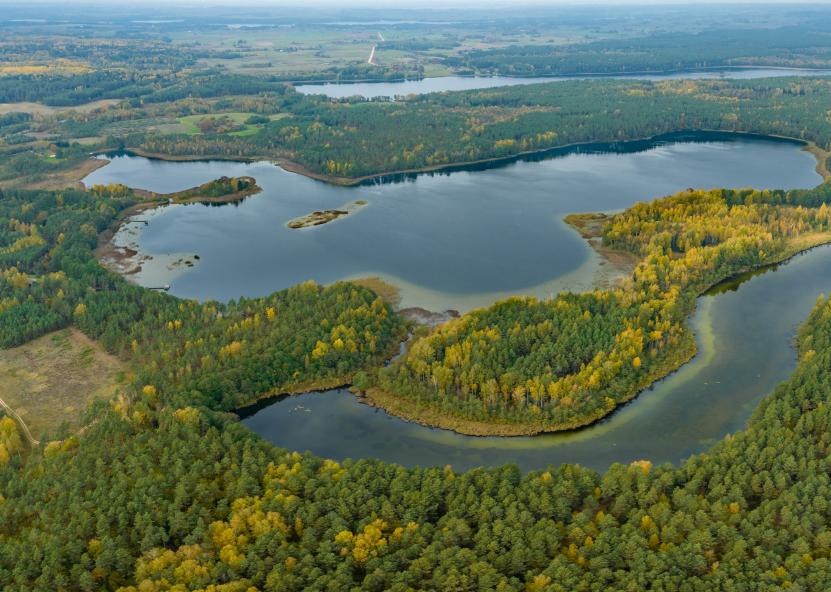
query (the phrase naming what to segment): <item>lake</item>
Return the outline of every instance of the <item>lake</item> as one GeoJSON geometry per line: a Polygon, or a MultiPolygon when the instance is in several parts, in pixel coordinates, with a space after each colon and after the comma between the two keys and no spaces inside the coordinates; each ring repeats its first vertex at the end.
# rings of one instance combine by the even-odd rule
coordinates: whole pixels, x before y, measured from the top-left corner
{"type": "MultiPolygon", "coordinates": [[[[86,184],[119,182],[164,193],[184,189],[223,175],[252,175],[264,191],[234,206],[176,205],[141,214],[142,223],[127,225],[115,236],[158,259],[132,278],[141,283],[158,282],[159,262],[170,271],[171,293],[181,297],[220,299],[264,295],[311,278],[324,284],[347,277],[380,276],[400,287],[404,306],[466,310],[514,293],[547,297],[562,289],[589,289],[604,267],[583,239],[561,221],[566,213],[617,210],[689,187],[812,187],[820,182],[813,157],[791,141],[697,133],[674,135],[648,141],[575,147],[503,163],[492,163],[454,172],[398,176],[356,187],[333,186],[285,171],[269,163],[166,162],[120,154],[84,180],[86,184]],[[314,210],[338,207],[360,198],[370,202],[357,213],[324,226],[298,230],[287,229],[285,222],[314,210]],[[182,257],[190,258],[192,269],[174,265],[182,257]]],[[[362,404],[345,389],[268,400],[241,412],[245,425],[277,445],[336,459],[371,457],[407,465],[452,465],[456,470],[514,462],[525,470],[568,462],[603,470],[612,463],[642,459],[676,462],[705,449],[726,434],[742,429],[756,404],[796,367],[792,338],[820,292],[831,290],[831,247],[820,247],[778,268],[730,282],[701,297],[691,323],[699,345],[698,357],[598,424],[579,431],[525,438],[475,438],[405,422],[362,404]]]]}
{"type": "Polygon", "coordinates": [[[170,283],[173,295],[190,298],[227,300],[244,296],[262,296],[310,279],[326,285],[339,279],[378,276],[400,287],[403,307],[417,306],[433,310],[469,310],[516,293],[547,297],[563,289],[588,290],[603,270],[593,249],[561,219],[568,213],[617,210],[689,187],[812,187],[820,182],[813,157],[793,143],[736,136],[695,134],[670,136],[659,140],[572,148],[509,163],[483,165],[474,170],[396,177],[393,181],[353,187],[338,187],[288,172],[269,163],[197,162],[167,162],[123,155],[85,178],[85,184],[118,182],[159,192],[173,192],[222,176],[253,175],[264,191],[234,206],[176,205],[140,215],[149,225],[126,225],[115,239],[152,257],[132,279],[151,288],[170,283]],[[286,222],[315,210],[338,208],[361,198],[369,203],[353,215],[322,226],[298,230],[287,229],[286,222]],[[186,258],[194,267],[174,265],[186,258]]]}
{"type": "Polygon", "coordinates": [[[515,85],[536,84],[587,79],[623,79],[656,80],[691,79],[749,79],[791,76],[824,76],[831,75],[831,71],[821,70],[769,68],[742,68],[738,69],[709,70],[655,74],[607,75],[591,76],[543,77],[481,76],[459,76],[429,77],[418,80],[409,80],[390,82],[345,82],[341,83],[297,84],[296,89],[303,94],[322,94],[332,98],[344,98],[354,96],[370,98],[405,96],[411,94],[423,94],[446,91],[461,91],[515,85]]]}

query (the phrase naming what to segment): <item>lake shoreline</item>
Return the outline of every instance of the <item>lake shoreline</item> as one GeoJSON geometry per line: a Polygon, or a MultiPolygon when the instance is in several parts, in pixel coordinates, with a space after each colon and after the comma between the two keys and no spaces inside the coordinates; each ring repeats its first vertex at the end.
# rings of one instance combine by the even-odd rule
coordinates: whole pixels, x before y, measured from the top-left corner
{"type": "Polygon", "coordinates": [[[607,277],[595,279],[594,285],[599,288],[603,282],[609,285],[618,284],[631,276],[640,259],[634,254],[624,251],[611,248],[603,244],[602,237],[603,224],[613,216],[605,213],[581,213],[567,215],[564,219],[565,223],[577,231],[601,259],[601,265],[604,263],[610,266],[610,270],[599,269],[597,273],[607,277]]]}
{"type": "MultiPolygon", "coordinates": [[[[296,88],[304,86],[333,85],[346,86],[353,84],[376,84],[410,82],[416,82],[428,79],[438,79],[451,77],[466,78],[490,78],[501,77],[528,80],[547,80],[556,81],[560,79],[573,80],[579,80],[583,78],[598,79],[608,79],[635,78],[639,76],[651,76],[704,73],[724,71],[757,70],[781,70],[812,73],[828,72],[828,69],[769,65],[727,65],[725,66],[706,66],[695,68],[683,68],[659,70],[643,70],[619,73],[603,72],[571,73],[539,75],[507,74],[478,72],[474,73],[457,73],[451,72],[445,75],[433,76],[423,76],[410,78],[400,77],[389,79],[367,79],[345,80],[329,79],[284,81],[296,88]]],[[[302,93],[306,94],[318,94],[316,93],[302,93]]]]}
{"type": "MultiPolygon", "coordinates": [[[[421,405],[418,401],[396,395],[377,386],[355,393],[359,402],[382,410],[392,416],[427,427],[448,430],[462,435],[481,437],[509,437],[530,436],[577,431],[591,426],[611,416],[642,393],[680,370],[698,355],[698,348],[693,331],[685,331],[684,342],[640,380],[638,384],[611,409],[600,409],[593,413],[566,423],[547,425],[527,422],[517,423],[468,419],[428,405],[421,405]]],[[[696,303],[687,316],[687,324],[697,308],[697,300],[708,291],[745,273],[774,267],[787,262],[799,255],[818,247],[831,243],[831,231],[826,233],[812,233],[796,240],[778,256],[762,265],[751,268],[743,269],[704,288],[696,294],[696,303]]]]}
{"type": "MultiPolygon", "coordinates": [[[[816,171],[826,180],[831,179],[831,172],[828,168],[827,160],[831,157],[831,152],[826,151],[811,141],[778,134],[768,134],[753,132],[698,128],[700,129],[678,130],[649,136],[620,140],[575,142],[561,145],[519,152],[509,155],[449,163],[424,167],[373,173],[357,177],[340,177],[312,171],[301,164],[282,157],[262,156],[230,157],[226,155],[170,155],[146,151],[139,148],[124,148],[123,153],[161,161],[178,162],[220,161],[247,163],[263,161],[272,162],[284,170],[333,185],[351,187],[374,181],[380,182],[402,176],[427,174],[446,171],[450,172],[461,171],[480,165],[511,163],[528,157],[539,156],[560,151],[566,151],[594,145],[621,144],[643,142],[657,142],[674,135],[687,133],[720,134],[742,138],[765,139],[792,142],[801,145],[803,150],[812,154],[816,160],[816,171]]],[[[100,155],[112,154],[114,150],[104,150],[96,153],[100,155]]]]}
{"type": "MultiPolygon", "coordinates": [[[[165,208],[170,205],[209,204],[217,205],[236,203],[262,191],[253,177],[239,177],[249,184],[242,190],[220,196],[202,196],[196,195],[202,186],[196,186],[176,192],[164,194],[138,188],[130,188],[134,195],[144,200],[134,204],[119,213],[107,229],[99,233],[97,246],[93,253],[102,266],[127,278],[141,272],[144,265],[154,260],[154,256],[141,251],[136,242],[135,249],[131,246],[119,246],[114,243],[115,238],[121,229],[139,214],[165,208]]],[[[193,262],[183,261],[187,267],[193,267],[193,262]]],[[[194,255],[194,259],[198,259],[198,255],[194,255]]],[[[105,164],[110,162],[102,159],[105,164]]]]}

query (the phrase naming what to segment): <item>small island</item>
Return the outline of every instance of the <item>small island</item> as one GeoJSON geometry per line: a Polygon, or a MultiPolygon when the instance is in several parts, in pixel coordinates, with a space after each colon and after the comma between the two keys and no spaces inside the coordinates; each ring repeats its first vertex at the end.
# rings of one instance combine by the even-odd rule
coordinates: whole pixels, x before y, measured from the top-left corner
{"type": "Polygon", "coordinates": [[[313,212],[304,216],[290,220],[287,224],[288,228],[295,229],[300,229],[323,225],[356,212],[368,204],[367,200],[356,200],[339,208],[313,212]]]}
{"type": "Polygon", "coordinates": [[[248,197],[261,191],[254,178],[249,176],[233,177],[224,176],[198,186],[173,193],[163,194],[141,189],[133,189],[134,194],[151,202],[165,201],[169,203],[186,204],[198,203],[205,204],[220,204],[237,203],[248,197]]]}

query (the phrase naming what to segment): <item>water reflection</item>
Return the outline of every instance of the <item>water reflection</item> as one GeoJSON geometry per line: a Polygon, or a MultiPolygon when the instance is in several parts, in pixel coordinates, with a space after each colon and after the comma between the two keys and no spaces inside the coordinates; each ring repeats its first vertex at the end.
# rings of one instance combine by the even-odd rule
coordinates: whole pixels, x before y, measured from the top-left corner
{"type": "Polygon", "coordinates": [[[407,182],[338,187],[289,173],[269,163],[199,162],[164,162],[120,155],[85,179],[87,183],[119,182],[160,192],[177,191],[222,176],[255,176],[264,191],[234,207],[172,206],[156,213],[146,228],[133,227],[129,238],[139,250],[153,256],[133,278],[141,283],[158,282],[158,266],[164,271],[183,254],[200,258],[193,268],[181,267],[167,280],[176,296],[224,300],[246,296],[262,296],[313,278],[324,285],[342,279],[377,276],[401,288],[403,307],[419,306],[432,310],[469,310],[518,293],[545,298],[563,290],[586,290],[607,271],[582,238],[562,221],[565,214],[583,211],[613,211],[692,186],[812,187],[820,181],[813,157],[789,142],[710,134],[676,134],[649,141],[581,146],[528,156],[509,163],[489,163],[453,172],[407,177],[407,182]],[[286,222],[315,210],[335,209],[361,198],[369,203],[360,212],[323,226],[299,230],[287,229],[286,222]]]}

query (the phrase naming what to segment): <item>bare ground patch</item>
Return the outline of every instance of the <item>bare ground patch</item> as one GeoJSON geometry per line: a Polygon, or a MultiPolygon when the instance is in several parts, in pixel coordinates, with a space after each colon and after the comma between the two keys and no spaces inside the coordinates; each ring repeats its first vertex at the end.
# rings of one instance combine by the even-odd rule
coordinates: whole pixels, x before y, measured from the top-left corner
{"type": "Polygon", "coordinates": [[[604,226],[611,216],[601,213],[589,213],[587,214],[571,214],[565,217],[565,222],[577,230],[580,234],[601,257],[600,266],[593,283],[596,289],[612,289],[631,276],[640,259],[632,253],[606,247],[602,241],[602,232],[604,226]]]}
{"type": "Polygon", "coordinates": [[[0,182],[0,188],[9,187],[24,187],[30,189],[39,189],[56,190],[65,189],[71,187],[80,189],[83,185],[80,181],[94,171],[108,164],[108,160],[90,158],[82,161],[75,166],[46,173],[36,181],[31,181],[30,177],[19,177],[0,182]]]}

